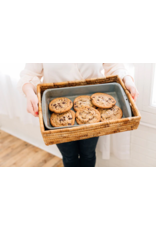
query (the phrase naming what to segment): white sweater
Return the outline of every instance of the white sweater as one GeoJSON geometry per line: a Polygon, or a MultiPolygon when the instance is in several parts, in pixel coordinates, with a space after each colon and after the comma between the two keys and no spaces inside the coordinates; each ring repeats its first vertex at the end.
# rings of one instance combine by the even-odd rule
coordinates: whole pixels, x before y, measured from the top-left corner
{"type": "Polygon", "coordinates": [[[73,63],[58,64],[46,63],[27,63],[24,70],[19,74],[21,78],[18,83],[18,88],[23,94],[22,88],[25,83],[31,83],[35,86],[35,90],[37,85],[41,83],[42,76],[43,78],[43,83],[71,81],[83,79],[93,78],[97,78],[112,75],[119,75],[119,76],[122,80],[128,73],[126,69],[124,64],[120,63],[121,64],[105,63],[77,63],[79,64],[73,63]]]}
{"type": "MultiPolygon", "coordinates": [[[[104,63],[96,64],[72,64],[74,63],[61,64],[39,63],[35,64],[31,63],[32,64],[26,64],[25,68],[20,75],[21,79],[18,83],[18,87],[21,92],[25,95],[22,90],[22,86],[26,83],[31,83],[35,86],[41,82],[41,78],[43,77],[42,81],[46,83],[53,82],[71,81],[79,79],[95,78],[102,77],[110,75],[118,75],[122,80],[128,73],[124,64],[112,64],[107,63],[103,64],[104,63]]],[[[121,159],[129,158],[129,147],[130,133],[128,132],[126,133],[122,133],[110,135],[102,136],[99,139],[96,149],[97,151],[102,153],[104,159],[109,159],[110,154],[110,150],[121,159]],[[123,144],[125,145],[121,145],[121,139],[123,144]]]]}

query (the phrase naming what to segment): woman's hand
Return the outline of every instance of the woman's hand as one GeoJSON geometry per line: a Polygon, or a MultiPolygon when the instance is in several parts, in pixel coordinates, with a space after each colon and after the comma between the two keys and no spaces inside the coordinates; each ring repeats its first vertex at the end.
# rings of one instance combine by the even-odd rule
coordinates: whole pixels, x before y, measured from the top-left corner
{"type": "Polygon", "coordinates": [[[35,90],[33,85],[29,83],[28,83],[24,85],[22,89],[23,89],[23,91],[25,94],[27,98],[27,112],[32,114],[33,116],[38,117],[38,99],[36,93],[35,95],[35,90]]]}
{"type": "Polygon", "coordinates": [[[134,82],[130,76],[125,76],[123,79],[123,81],[126,87],[130,92],[132,96],[132,97],[134,100],[135,102],[137,98],[139,94],[139,93],[136,87],[134,82]]]}

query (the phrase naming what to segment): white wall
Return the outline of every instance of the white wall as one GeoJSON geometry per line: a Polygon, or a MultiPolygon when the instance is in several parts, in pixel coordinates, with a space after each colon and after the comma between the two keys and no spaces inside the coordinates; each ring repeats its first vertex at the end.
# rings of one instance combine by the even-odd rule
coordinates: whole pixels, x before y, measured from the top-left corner
{"type": "Polygon", "coordinates": [[[152,166],[156,167],[156,107],[151,106],[151,99],[153,88],[153,80],[156,79],[156,65],[151,63],[143,64],[133,64],[135,70],[134,73],[135,79],[135,83],[138,89],[140,94],[137,102],[137,106],[142,116],[141,123],[138,129],[131,132],[131,155],[129,160],[123,160],[123,161],[116,159],[112,154],[110,160],[107,161],[102,159],[101,155],[98,152],[98,160],[97,165],[100,166],[138,166],[136,167],[143,166],[152,166]]]}
{"type": "Polygon", "coordinates": [[[156,167],[156,129],[142,125],[140,125],[138,129],[131,132],[131,152],[130,159],[128,160],[122,160],[116,159],[112,154],[110,160],[103,160],[100,154],[98,152],[97,162],[97,166],[102,167],[128,167],[149,167],[153,166],[156,167]]]}

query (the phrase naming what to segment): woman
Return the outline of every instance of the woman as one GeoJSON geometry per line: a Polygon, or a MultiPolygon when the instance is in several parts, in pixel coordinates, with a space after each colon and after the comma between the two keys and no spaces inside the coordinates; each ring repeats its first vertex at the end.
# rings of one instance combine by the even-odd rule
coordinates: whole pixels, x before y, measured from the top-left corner
{"type": "MultiPolygon", "coordinates": [[[[66,64],[34,63],[29,63],[31,64],[26,64],[25,69],[21,72],[20,76],[21,78],[18,84],[18,87],[22,93],[26,96],[27,100],[27,112],[32,114],[33,116],[38,117],[38,101],[36,88],[37,84],[41,84],[41,79],[43,76],[43,83],[56,82],[71,81],[85,79],[93,78],[97,78],[112,75],[118,75],[123,81],[126,87],[130,92],[135,102],[136,101],[138,94],[133,78],[129,75],[124,65],[124,64],[101,63],[91,64],[87,64],[83,63],[75,64],[72,63],[66,64]]],[[[95,148],[98,140],[98,136],[93,138],[65,143],[57,144],[57,145],[63,157],[63,162],[65,167],[75,167],[79,166],[84,167],[94,167],[96,162],[95,148]]]]}

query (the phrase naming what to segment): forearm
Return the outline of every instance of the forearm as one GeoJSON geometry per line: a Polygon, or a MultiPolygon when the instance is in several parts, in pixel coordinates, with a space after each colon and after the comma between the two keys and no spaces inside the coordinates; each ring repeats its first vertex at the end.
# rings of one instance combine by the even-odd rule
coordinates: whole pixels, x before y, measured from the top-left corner
{"type": "Polygon", "coordinates": [[[134,80],[133,77],[129,76],[131,75],[127,75],[122,79],[124,83],[127,81],[132,81],[134,84],[134,80]]]}
{"type": "Polygon", "coordinates": [[[27,83],[23,85],[22,89],[24,93],[26,96],[31,93],[35,93],[35,89],[34,85],[30,83],[27,83]]]}

